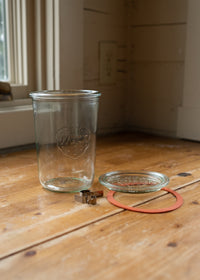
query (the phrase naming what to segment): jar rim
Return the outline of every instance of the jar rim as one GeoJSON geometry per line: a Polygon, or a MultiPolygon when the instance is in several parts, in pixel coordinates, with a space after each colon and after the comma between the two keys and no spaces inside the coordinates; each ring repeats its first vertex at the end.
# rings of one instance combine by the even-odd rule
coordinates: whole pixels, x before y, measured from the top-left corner
{"type": "Polygon", "coordinates": [[[29,96],[33,99],[59,99],[72,98],[76,97],[77,98],[87,98],[94,97],[98,97],[102,94],[99,91],[93,90],[68,89],[69,90],[50,90],[34,91],[29,94],[29,96]]]}

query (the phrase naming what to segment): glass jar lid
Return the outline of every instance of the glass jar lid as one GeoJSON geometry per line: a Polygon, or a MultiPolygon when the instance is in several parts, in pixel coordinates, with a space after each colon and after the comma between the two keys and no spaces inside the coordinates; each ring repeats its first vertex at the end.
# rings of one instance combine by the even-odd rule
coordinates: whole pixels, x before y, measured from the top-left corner
{"type": "Polygon", "coordinates": [[[156,172],[134,171],[116,171],[112,172],[109,172],[104,174],[99,177],[99,182],[106,187],[111,190],[119,192],[136,193],[141,193],[152,192],[157,191],[164,187],[169,183],[169,179],[166,175],[156,172]]]}

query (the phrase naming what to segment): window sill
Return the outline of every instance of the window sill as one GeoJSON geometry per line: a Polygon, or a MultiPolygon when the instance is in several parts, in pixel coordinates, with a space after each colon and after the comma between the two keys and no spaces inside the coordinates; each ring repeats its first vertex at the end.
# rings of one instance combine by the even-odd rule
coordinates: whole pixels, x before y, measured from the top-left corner
{"type": "Polygon", "coordinates": [[[9,101],[1,101],[0,104],[0,111],[6,108],[14,108],[26,106],[32,106],[32,102],[31,98],[25,98],[21,99],[16,99],[9,101]]]}

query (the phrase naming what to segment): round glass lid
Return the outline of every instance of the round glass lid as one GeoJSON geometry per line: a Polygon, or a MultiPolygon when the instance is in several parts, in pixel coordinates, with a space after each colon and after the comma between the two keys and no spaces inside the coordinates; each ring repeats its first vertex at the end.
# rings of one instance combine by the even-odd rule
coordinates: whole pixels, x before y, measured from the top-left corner
{"type": "Polygon", "coordinates": [[[119,192],[136,193],[141,193],[152,192],[157,191],[166,186],[169,182],[169,178],[163,174],[156,172],[150,172],[140,171],[142,172],[134,171],[113,171],[115,172],[111,172],[101,175],[99,178],[99,182],[106,187],[111,190],[119,192]]]}

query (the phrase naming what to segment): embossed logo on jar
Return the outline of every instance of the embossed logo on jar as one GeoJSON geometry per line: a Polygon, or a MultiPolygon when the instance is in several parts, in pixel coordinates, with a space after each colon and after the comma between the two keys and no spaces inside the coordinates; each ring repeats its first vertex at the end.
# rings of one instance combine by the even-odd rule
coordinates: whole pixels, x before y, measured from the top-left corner
{"type": "Polygon", "coordinates": [[[90,134],[89,130],[85,128],[62,128],[57,131],[56,135],[57,145],[64,155],[74,159],[81,157],[85,152],[88,148],[89,144],[90,134]]]}

